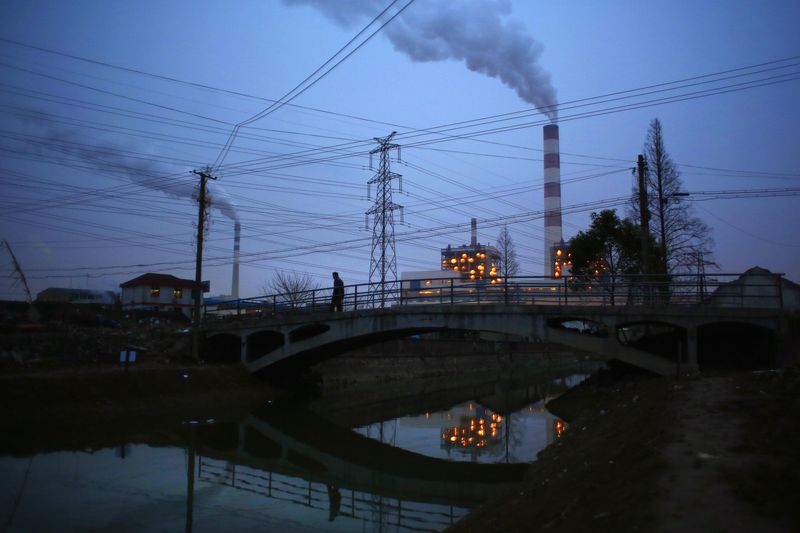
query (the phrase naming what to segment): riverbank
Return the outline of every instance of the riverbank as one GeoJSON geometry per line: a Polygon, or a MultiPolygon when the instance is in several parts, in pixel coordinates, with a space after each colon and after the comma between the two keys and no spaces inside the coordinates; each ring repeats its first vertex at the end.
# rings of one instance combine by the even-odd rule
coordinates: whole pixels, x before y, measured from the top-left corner
{"type": "Polygon", "coordinates": [[[548,405],[552,411],[570,421],[563,438],[543,451],[530,469],[526,482],[512,493],[499,495],[450,528],[448,532],[509,531],[610,532],[633,531],[800,531],[800,511],[796,505],[796,488],[800,482],[800,401],[796,392],[800,386],[800,371],[796,368],[781,372],[762,372],[706,377],[678,382],[662,378],[602,383],[595,380],[580,386],[548,405]]]}

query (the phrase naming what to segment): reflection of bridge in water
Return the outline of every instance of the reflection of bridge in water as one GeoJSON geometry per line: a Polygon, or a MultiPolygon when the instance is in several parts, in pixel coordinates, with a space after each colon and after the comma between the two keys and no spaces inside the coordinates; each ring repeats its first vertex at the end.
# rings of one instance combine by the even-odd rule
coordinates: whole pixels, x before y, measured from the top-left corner
{"type": "Polygon", "coordinates": [[[429,504],[380,496],[347,488],[331,486],[292,476],[237,465],[233,463],[200,456],[198,460],[198,480],[221,484],[276,500],[325,512],[331,521],[339,517],[373,524],[380,530],[387,525],[413,531],[438,531],[454,523],[467,513],[468,509],[451,505],[429,504]]]}
{"type": "MultiPolygon", "coordinates": [[[[362,395],[348,402],[339,399],[324,417],[304,408],[274,404],[263,407],[237,424],[219,424],[197,427],[198,477],[203,481],[222,484],[277,500],[329,512],[329,518],[340,517],[416,531],[441,529],[457,520],[496,491],[512,487],[522,480],[527,470],[527,464],[482,464],[439,459],[404,450],[361,435],[342,425],[364,422],[363,410],[356,409],[354,418],[343,414],[365,400],[362,395]],[[332,414],[337,423],[326,418],[332,414]]],[[[476,403],[493,403],[514,410],[540,399],[543,393],[558,393],[568,386],[565,372],[548,385],[500,386],[495,384],[475,385],[468,391],[462,387],[440,393],[438,403],[449,407],[468,398],[465,393],[486,392],[485,398],[476,403]]],[[[391,413],[419,412],[415,401],[398,399],[391,413]]],[[[387,413],[380,413],[369,418],[374,422],[387,413]]],[[[553,415],[541,414],[550,422],[553,415]]]]}
{"type": "Polygon", "coordinates": [[[276,408],[263,408],[259,413],[249,416],[236,427],[200,427],[201,452],[205,455],[238,464],[317,482],[397,499],[454,505],[472,506],[482,501],[493,491],[507,487],[522,480],[527,466],[523,464],[478,464],[454,462],[425,456],[390,446],[341,427],[306,410],[276,408]]]}

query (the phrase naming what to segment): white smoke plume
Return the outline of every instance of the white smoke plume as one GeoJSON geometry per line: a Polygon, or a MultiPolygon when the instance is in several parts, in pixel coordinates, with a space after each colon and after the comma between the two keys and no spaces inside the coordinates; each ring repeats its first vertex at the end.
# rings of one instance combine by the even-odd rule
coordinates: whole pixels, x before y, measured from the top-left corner
{"type": "MultiPolygon", "coordinates": [[[[526,101],[548,116],[552,122],[557,122],[557,98],[548,73],[538,64],[543,47],[530,36],[520,22],[506,19],[512,10],[509,0],[418,0],[383,30],[396,50],[403,52],[414,61],[425,62],[452,59],[464,62],[469,70],[499,79],[526,101]]],[[[313,7],[340,26],[349,28],[360,23],[365,23],[384,9],[390,0],[282,0],[287,5],[305,5],[313,7]]]]}
{"type": "MultiPolygon", "coordinates": [[[[32,148],[39,152],[45,150],[78,158],[99,171],[125,175],[133,184],[161,192],[176,198],[197,201],[197,179],[192,179],[189,170],[185,170],[186,175],[185,179],[175,177],[176,172],[168,169],[166,164],[157,161],[158,156],[153,153],[151,159],[140,146],[139,153],[130,152],[130,145],[126,149],[112,142],[87,137],[74,129],[55,125],[50,120],[50,114],[40,111],[33,111],[35,119],[28,121],[44,133],[45,142],[32,144],[32,148]]],[[[216,209],[224,216],[235,222],[239,220],[236,207],[227,192],[217,182],[208,182],[208,193],[212,209],[216,209]]]]}

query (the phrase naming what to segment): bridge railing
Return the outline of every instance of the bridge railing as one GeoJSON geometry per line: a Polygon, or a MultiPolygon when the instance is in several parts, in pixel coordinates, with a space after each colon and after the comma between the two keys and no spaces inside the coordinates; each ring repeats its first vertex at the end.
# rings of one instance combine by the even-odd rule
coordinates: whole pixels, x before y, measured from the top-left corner
{"type": "MultiPolygon", "coordinates": [[[[518,276],[503,278],[500,282],[480,281],[449,277],[398,280],[384,283],[365,283],[345,286],[344,311],[393,307],[397,306],[485,304],[619,306],[703,306],[779,309],[784,307],[782,274],[764,272],[750,275],[721,273],[712,275],[676,274],[665,276],[622,275],[597,277],[565,277],[558,279],[541,276],[518,276]]],[[[203,306],[207,318],[241,317],[281,313],[315,313],[332,311],[332,288],[325,288],[217,302],[203,306]]]]}

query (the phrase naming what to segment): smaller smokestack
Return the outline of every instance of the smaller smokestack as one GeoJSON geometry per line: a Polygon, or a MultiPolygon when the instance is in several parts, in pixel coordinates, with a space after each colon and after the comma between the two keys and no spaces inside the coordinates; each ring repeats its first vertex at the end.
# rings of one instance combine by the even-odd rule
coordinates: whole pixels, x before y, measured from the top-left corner
{"type": "Polygon", "coordinates": [[[240,246],[240,223],[237,221],[234,226],[234,248],[233,263],[232,282],[231,291],[232,297],[238,299],[239,297],[239,268],[240,246]]]}
{"type": "Polygon", "coordinates": [[[472,217],[471,222],[471,238],[470,245],[473,247],[477,245],[477,219],[472,217]]]}

